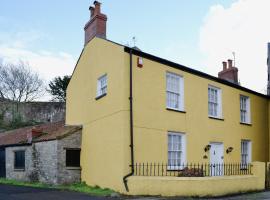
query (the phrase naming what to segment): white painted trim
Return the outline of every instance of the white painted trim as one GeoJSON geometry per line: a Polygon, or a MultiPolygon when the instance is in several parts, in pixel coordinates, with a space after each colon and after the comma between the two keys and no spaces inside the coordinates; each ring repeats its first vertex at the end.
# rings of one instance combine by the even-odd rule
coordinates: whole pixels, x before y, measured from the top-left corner
{"type": "Polygon", "coordinates": [[[222,90],[219,88],[212,85],[208,85],[207,91],[208,101],[207,100],[208,104],[208,116],[211,117],[221,119],[223,119],[222,103],[222,90]],[[212,89],[217,90],[217,101],[218,105],[217,110],[217,116],[211,115],[209,112],[209,96],[208,92],[209,88],[212,89]]]}
{"type": "Polygon", "coordinates": [[[250,98],[249,96],[241,95],[240,93],[240,99],[239,97],[240,105],[240,122],[242,123],[251,124],[251,107],[250,98]],[[246,121],[242,121],[241,118],[241,100],[242,96],[244,98],[246,98],[246,107],[247,105],[246,110],[247,112],[246,121]]]}
{"type": "Polygon", "coordinates": [[[97,98],[105,94],[107,94],[107,90],[106,93],[102,94],[101,93],[101,78],[102,80],[105,76],[106,78],[106,86],[108,91],[108,80],[107,73],[101,76],[97,79],[97,85],[96,98],[97,98]]]}
{"type": "Polygon", "coordinates": [[[184,87],[184,78],[181,74],[173,73],[175,72],[166,71],[165,77],[166,85],[166,108],[180,111],[184,111],[185,110],[184,106],[185,108],[184,98],[185,100],[184,96],[185,94],[184,87]],[[167,105],[167,91],[168,93],[167,84],[167,74],[171,74],[179,77],[179,90],[180,88],[179,95],[179,100],[178,98],[180,105],[179,103],[179,108],[174,108],[167,105]]]}
{"type": "Polygon", "coordinates": [[[247,164],[251,163],[252,161],[252,141],[247,139],[242,139],[241,142],[240,146],[241,150],[240,155],[241,163],[242,161],[242,144],[243,140],[245,142],[247,142],[248,154],[247,160],[247,164]]]}
{"type": "Polygon", "coordinates": [[[186,134],[181,132],[169,131],[167,133],[167,158],[168,166],[168,170],[176,170],[184,168],[182,167],[184,166],[179,167],[181,168],[173,166],[169,166],[169,159],[168,155],[169,151],[168,146],[169,148],[168,144],[168,141],[169,135],[175,135],[179,136],[179,135],[181,136],[182,148],[182,154],[181,161],[183,161],[179,164],[181,165],[185,165],[187,162],[186,141],[186,134]]]}
{"type": "MultiPolygon", "coordinates": [[[[222,163],[217,163],[219,164],[223,164],[224,162],[224,146],[223,142],[210,142],[211,147],[210,152],[212,148],[212,145],[221,145],[222,147],[222,154],[223,160],[222,158],[222,163]]],[[[210,154],[210,163],[213,164],[214,164],[211,159],[211,152],[210,154]]]]}
{"type": "Polygon", "coordinates": [[[252,142],[250,139],[248,144],[249,148],[249,153],[248,160],[250,164],[252,161],[252,142]]]}

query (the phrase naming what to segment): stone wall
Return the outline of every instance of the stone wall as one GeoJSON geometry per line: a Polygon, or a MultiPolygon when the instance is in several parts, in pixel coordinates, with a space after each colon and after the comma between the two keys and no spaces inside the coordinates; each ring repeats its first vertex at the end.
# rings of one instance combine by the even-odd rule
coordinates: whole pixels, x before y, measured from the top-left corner
{"type": "Polygon", "coordinates": [[[81,168],[70,168],[66,167],[66,149],[70,148],[70,149],[74,148],[73,149],[81,148],[81,131],[79,131],[69,136],[62,139],[63,140],[58,140],[58,145],[57,149],[58,153],[58,183],[63,184],[73,183],[76,182],[80,182],[81,172],[81,168]]]}
{"type": "Polygon", "coordinates": [[[39,122],[45,123],[43,122],[53,122],[64,121],[65,117],[65,111],[66,107],[64,102],[31,102],[21,103],[17,104],[12,102],[0,102],[0,119],[2,123],[7,124],[11,122],[14,117],[14,115],[20,115],[22,120],[22,121],[26,122],[30,121],[39,122]]]}
{"type": "Polygon", "coordinates": [[[57,145],[58,141],[57,140],[54,140],[50,141],[34,143],[33,144],[32,146],[33,150],[33,156],[34,170],[33,175],[35,175],[38,181],[45,183],[53,184],[57,184],[57,164],[58,160],[57,151],[57,145]]]}
{"type": "Polygon", "coordinates": [[[77,149],[81,148],[81,130],[61,139],[57,140],[46,141],[33,143],[32,145],[28,146],[6,147],[6,177],[9,179],[14,179],[24,181],[37,181],[50,184],[65,184],[77,182],[80,182],[81,172],[81,168],[72,168],[66,167],[66,149],[77,149]],[[18,170],[14,169],[14,151],[18,150],[25,150],[25,170],[18,170]]]}
{"type": "Polygon", "coordinates": [[[16,147],[7,147],[6,150],[6,178],[9,179],[14,179],[24,181],[30,181],[31,174],[33,170],[32,153],[32,146],[20,146],[16,147]],[[14,169],[15,151],[19,151],[17,150],[24,150],[25,152],[25,170],[18,169],[14,169]]]}

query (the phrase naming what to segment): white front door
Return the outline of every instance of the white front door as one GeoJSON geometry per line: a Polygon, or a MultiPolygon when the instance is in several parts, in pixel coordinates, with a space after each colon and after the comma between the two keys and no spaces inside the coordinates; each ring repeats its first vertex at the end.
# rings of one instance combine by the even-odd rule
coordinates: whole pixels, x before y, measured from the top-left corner
{"type": "Polygon", "coordinates": [[[210,175],[213,176],[222,176],[223,174],[223,156],[224,158],[223,151],[223,143],[210,143],[211,146],[210,151],[210,175]]]}

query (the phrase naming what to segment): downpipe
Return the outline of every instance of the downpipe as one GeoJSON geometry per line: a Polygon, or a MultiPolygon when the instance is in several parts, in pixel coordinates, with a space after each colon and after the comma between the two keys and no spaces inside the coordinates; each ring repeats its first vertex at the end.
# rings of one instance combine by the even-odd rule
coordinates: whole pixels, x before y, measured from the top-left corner
{"type": "Polygon", "coordinates": [[[130,143],[129,148],[130,146],[131,160],[131,165],[128,167],[131,167],[131,172],[123,177],[123,180],[126,191],[129,192],[128,183],[128,177],[132,176],[134,173],[134,151],[133,146],[134,148],[133,139],[133,90],[132,69],[132,49],[129,50],[130,58],[130,94],[129,98],[130,104],[130,143]]]}

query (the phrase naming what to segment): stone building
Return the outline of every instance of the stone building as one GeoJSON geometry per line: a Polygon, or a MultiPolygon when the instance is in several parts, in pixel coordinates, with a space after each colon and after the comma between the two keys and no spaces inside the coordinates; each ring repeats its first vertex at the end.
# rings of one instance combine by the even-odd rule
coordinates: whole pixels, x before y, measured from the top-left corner
{"type": "Polygon", "coordinates": [[[66,184],[80,181],[81,170],[80,165],[81,130],[81,126],[65,126],[63,122],[56,123],[50,123],[32,127],[27,127],[3,133],[0,136],[0,175],[9,179],[13,179],[25,181],[37,181],[50,184],[66,184]]]}

